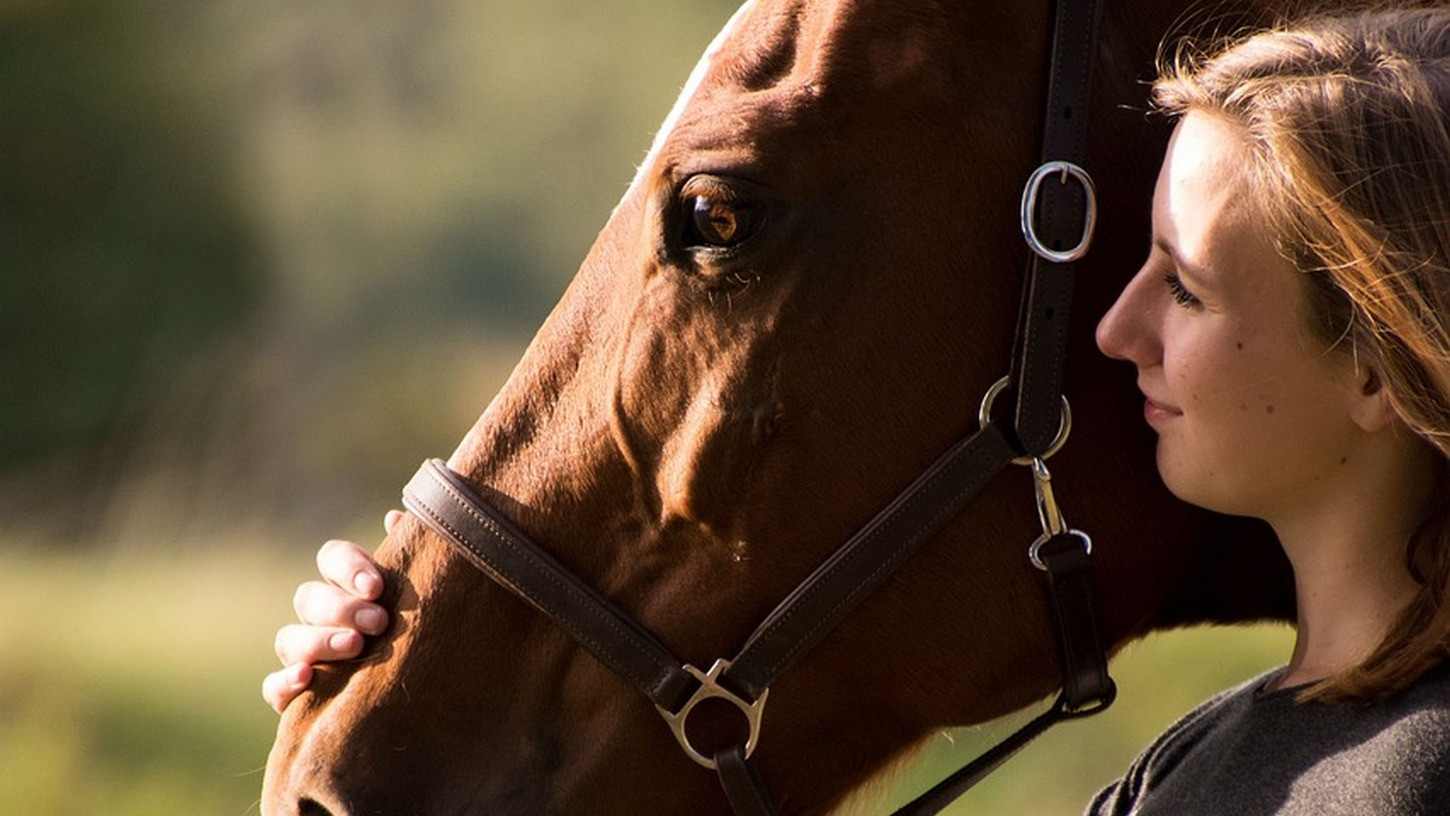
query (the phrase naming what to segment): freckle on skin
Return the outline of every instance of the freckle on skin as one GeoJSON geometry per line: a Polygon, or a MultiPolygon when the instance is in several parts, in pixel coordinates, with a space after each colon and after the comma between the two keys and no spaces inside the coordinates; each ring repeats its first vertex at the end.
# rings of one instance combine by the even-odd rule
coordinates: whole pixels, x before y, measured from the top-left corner
{"type": "Polygon", "coordinates": [[[1243,350],[1245,345],[1241,342],[1236,342],[1236,346],[1238,350],[1243,350]]]}
{"type": "Polygon", "coordinates": [[[1272,415],[1275,411],[1275,407],[1271,404],[1266,406],[1266,413],[1272,415]]]}
{"type": "Polygon", "coordinates": [[[1339,461],[1340,466],[1347,464],[1348,460],[1348,456],[1342,456],[1339,461]]]}

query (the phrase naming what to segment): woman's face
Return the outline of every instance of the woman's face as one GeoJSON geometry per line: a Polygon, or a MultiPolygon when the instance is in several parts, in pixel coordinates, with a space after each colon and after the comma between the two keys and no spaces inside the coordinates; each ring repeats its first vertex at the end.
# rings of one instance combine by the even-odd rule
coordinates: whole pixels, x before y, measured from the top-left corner
{"type": "Polygon", "coordinates": [[[1145,399],[1144,416],[1158,434],[1157,463],[1166,484],[1181,499],[1222,512],[1267,518],[1296,509],[1312,509],[1336,471],[1347,466],[1357,429],[1349,410],[1351,395],[1361,392],[1350,356],[1313,339],[1304,322],[1306,291],[1297,271],[1275,251],[1249,185],[1250,152],[1239,126],[1197,111],[1181,120],[1171,141],[1156,186],[1153,207],[1153,245],[1148,258],[1097,328],[1097,342],[1104,354],[1134,363],[1145,399]]]}

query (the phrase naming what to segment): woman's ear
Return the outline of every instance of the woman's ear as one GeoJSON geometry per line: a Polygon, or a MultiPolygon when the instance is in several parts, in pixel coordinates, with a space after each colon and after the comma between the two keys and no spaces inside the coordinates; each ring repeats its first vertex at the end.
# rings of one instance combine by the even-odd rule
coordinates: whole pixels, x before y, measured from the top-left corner
{"type": "Polygon", "coordinates": [[[1374,432],[1381,430],[1397,421],[1398,415],[1391,404],[1388,391],[1385,387],[1376,367],[1363,360],[1356,360],[1354,368],[1356,390],[1350,397],[1350,410],[1352,420],[1365,431],[1374,432]]]}

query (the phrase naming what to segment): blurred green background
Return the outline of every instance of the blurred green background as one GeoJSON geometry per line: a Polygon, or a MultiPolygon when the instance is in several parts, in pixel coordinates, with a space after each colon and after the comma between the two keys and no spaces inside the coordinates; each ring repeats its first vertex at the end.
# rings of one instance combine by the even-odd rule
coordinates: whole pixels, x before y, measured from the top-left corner
{"type": "MultiPolygon", "coordinates": [[[[310,575],[314,547],[331,535],[375,542],[379,520],[420,458],[449,452],[493,393],[585,253],[698,55],[735,6],[734,1],[339,0],[0,0],[0,513],[0,813],[31,814],[253,814],[275,718],[257,696],[275,628],[289,618],[292,587],[310,575]]],[[[1124,695],[1112,713],[1051,735],[957,806],[955,814],[1072,814],[1161,727],[1209,692],[1257,671],[1285,652],[1285,630],[1174,634],[1135,647],[1119,665],[1124,695]]],[[[944,765],[1007,729],[1001,722],[941,737],[897,785],[873,785],[852,813],[874,813],[945,772],[944,765]]]]}

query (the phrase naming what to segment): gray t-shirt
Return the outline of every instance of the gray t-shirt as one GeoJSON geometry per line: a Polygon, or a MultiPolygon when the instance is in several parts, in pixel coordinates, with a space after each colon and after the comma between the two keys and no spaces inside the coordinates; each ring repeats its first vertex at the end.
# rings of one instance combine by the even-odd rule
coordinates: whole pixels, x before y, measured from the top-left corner
{"type": "Polygon", "coordinates": [[[1450,670],[1442,666],[1401,694],[1377,705],[1297,703],[1297,689],[1269,690],[1281,668],[1214,697],[1173,725],[1133,762],[1124,778],[1098,794],[1087,812],[1089,816],[1442,816],[1450,813],[1450,670]]]}

